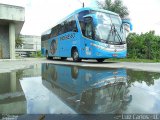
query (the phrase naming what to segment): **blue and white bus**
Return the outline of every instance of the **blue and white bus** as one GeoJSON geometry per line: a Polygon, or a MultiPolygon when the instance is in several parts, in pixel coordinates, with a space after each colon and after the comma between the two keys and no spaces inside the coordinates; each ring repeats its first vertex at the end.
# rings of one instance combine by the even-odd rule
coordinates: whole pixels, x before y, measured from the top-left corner
{"type": "Polygon", "coordinates": [[[48,90],[53,92],[61,101],[78,113],[83,114],[111,114],[115,113],[120,114],[127,106],[132,100],[132,95],[130,95],[128,85],[127,77],[127,73],[126,69],[122,68],[108,68],[104,69],[100,68],[90,68],[79,66],[60,65],[48,64],[43,63],[42,66],[42,83],[48,90]]]}
{"type": "Polygon", "coordinates": [[[99,62],[103,62],[105,59],[110,58],[125,58],[127,53],[126,37],[122,21],[118,14],[115,13],[110,11],[98,9],[88,8],[82,8],[78,10],[77,10],[68,16],[53,27],[42,34],[41,39],[42,51],[42,55],[47,57],[45,58],[50,59],[54,57],[59,57],[63,60],[72,57],[75,62],[81,61],[83,59],[95,59],[99,62]]]}

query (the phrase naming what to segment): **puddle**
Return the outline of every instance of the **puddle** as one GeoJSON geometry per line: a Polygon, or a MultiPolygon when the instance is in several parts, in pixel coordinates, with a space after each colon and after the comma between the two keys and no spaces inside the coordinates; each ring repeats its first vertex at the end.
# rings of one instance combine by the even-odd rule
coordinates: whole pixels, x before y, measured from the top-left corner
{"type": "Polygon", "coordinates": [[[38,64],[32,66],[29,68],[22,70],[13,71],[9,73],[0,73],[0,114],[5,114],[61,114],[59,113],[68,114],[125,114],[129,113],[134,114],[139,113],[148,113],[153,114],[160,113],[160,73],[138,71],[122,68],[91,68],[75,66],[64,65],[44,64],[38,64]]]}

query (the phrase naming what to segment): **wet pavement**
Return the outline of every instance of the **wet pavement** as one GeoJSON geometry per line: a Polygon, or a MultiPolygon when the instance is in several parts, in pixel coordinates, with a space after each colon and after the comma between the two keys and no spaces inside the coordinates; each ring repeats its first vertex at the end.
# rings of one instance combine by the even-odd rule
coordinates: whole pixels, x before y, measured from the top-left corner
{"type": "Polygon", "coordinates": [[[88,67],[64,65],[57,65],[50,63],[39,63],[27,68],[5,73],[0,73],[0,113],[3,114],[68,114],[160,114],[160,73],[152,72],[137,71],[129,69],[123,68],[104,68],[88,67]]]}

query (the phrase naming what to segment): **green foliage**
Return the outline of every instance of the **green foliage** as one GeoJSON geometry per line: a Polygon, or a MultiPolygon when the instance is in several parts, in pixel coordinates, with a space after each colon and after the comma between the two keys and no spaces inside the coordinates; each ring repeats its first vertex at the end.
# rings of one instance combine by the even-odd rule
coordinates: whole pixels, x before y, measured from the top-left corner
{"type": "Polygon", "coordinates": [[[15,41],[15,46],[16,48],[21,47],[22,47],[23,41],[22,39],[18,37],[15,41]]]}
{"type": "Polygon", "coordinates": [[[32,52],[31,57],[42,57],[41,51],[36,51],[38,52],[32,52]]]}
{"type": "Polygon", "coordinates": [[[122,0],[115,0],[113,3],[112,0],[105,0],[104,4],[103,2],[101,2],[97,1],[97,3],[99,7],[100,8],[114,12],[119,14],[121,18],[124,18],[129,15],[129,12],[127,7],[123,5],[123,4],[122,0]]]}
{"type": "Polygon", "coordinates": [[[140,83],[144,82],[149,86],[154,85],[154,81],[160,78],[160,73],[151,72],[141,71],[135,71],[128,69],[127,70],[127,75],[128,83],[129,85],[135,82],[139,82],[140,83]]]}
{"type": "Polygon", "coordinates": [[[143,33],[139,35],[139,34],[134,33],[130,33],[127,38],[127,44],[128,54],[128,58],[135,59],[146,59],[155,60],[160,59],[159,50],[160,52],[160,36],[156,36],[154,31],[149,31],[151,32],[148,32],[144,34],[143,33]]]}

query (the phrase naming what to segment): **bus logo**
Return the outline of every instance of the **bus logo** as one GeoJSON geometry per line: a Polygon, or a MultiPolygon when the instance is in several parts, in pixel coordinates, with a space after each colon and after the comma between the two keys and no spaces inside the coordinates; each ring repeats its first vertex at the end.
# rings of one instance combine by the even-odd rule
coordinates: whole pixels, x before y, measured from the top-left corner
{"type": "Polygon", "coordinates": [[[70,33],[72,34],[68,34],[64,36],[60,37],[60,40],[64,40],[73,39],[75,37],[75,33],[70,33]]]}

